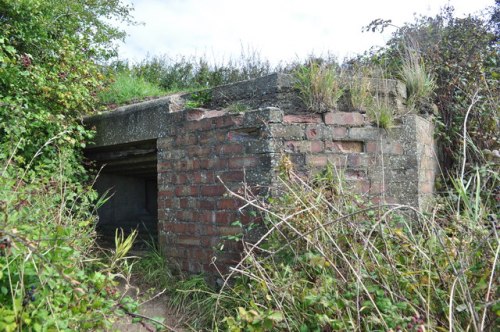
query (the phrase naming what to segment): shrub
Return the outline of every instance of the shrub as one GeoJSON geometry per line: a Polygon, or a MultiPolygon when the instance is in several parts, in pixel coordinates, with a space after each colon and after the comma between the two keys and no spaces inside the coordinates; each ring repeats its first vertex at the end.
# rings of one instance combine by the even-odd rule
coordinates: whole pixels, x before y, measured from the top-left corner
{"type": "MultiPolygon", "coordinates": [[[[437,134],[440,150],[441,165],[445,171],[454,172],[461,163],[462,130],[465,117],[474,95],[478,97],[468,119],[468,139],[467,154],[472,157],[469,161],[471,166],[481,164],[484,160],[481,150],[498,150],[498,142],[496,138],[499,124],[498,119],[499,85],[498,64],[500,60],[498,45],[499,8],[500,2],[496,1],[495,6],[479,15],[460,18],[454,16],[454,9],[448,5],[435,17],[421,16],[397,29],[385,47],[352,61],[379,65],[386,69],[389,77],[398,78],[405,66],[412,72],[418,73],[419,80],[408,79],[419,83],[414,86],[430,85],[423,69],[431,75],[436,85],[432,100],[438,107],[437,134]],[[400,56],[406,52],[409,40],[414,46],[409,58],[400,56]],[[402,61],[406,58],[406,64],[402,61]]],[[[379,19],[372,22],[368,28],[373,31],[387,26],[391,22],[379,19]]]]}

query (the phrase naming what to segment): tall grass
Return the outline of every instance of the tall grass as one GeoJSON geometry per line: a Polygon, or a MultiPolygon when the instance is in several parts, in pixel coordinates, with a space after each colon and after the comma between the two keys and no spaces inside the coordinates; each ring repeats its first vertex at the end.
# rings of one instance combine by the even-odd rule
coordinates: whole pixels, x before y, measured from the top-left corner
{"type": "Polygon", "coordinates": [[[158,86],[149,82],[142,77],[132,74],[127,70],[117,72],[114,82],[105,90],[100,93],[99,97],[102,103],[107,104],[115,104],[119,105],[142,100],[148,97],[155,97],[165,95],[166,91],[158,86]]]}
{"type": "Polygon", "coordinates": [[[336,68],[329,64],[319,63],[315,61],[311,61],[308,65],[300,66],[293,72],[296,79],[296,83],[295,85],[304,103],[309,110],[314,112],[321,113],[334,110],[336,107],[338,101],[343,94],[343,90],[341,87],[341,81],[336,68]]]}
{"type": "MultiPolygon", "coordinates": [[[[457,210],[453,197],[442,200],[429,215],[423,214],[408,206],[396,205],[373,206],[368,202],[345,191],[339,175],[331,170],[313,184],[304,181],[289,170],[289,178],[282,179],[280,191],[272,202],[252,199],[246,202],[266,213],[267,232],[255,243],[245,245],[244,257],[226,278],[213,314],[215,329],[238,331],[266,330],[270,331],[489,331],[498,325],[498,269],[499,241],[497,225],[487,220],[488,212],[496,208],[486,201],[477,202],[475,183],[460,195],[462,200],[472,200],[483,209],[483,213],[472,213],[467,209],[457,210]]],[[[498,174],[489,173],[488,185],[498,186],[498,174]]]]}
{"type": "Polygon", "coordinates": [[[407,105],[408,109],[413,111],[421,104],[431,100],[432,94],[437,87],[435,81],[426,69],[423,61],[415,47],[407,46],[404,55],[402,55],[402,65],[400,71],[401,80],[405,83],[407,91],[407,105]]]}

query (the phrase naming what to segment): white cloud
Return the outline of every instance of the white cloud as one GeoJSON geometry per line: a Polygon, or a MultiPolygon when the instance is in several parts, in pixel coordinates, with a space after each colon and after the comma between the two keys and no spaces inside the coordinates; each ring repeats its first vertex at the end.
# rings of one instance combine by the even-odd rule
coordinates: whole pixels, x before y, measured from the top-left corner
{"type": "MultiPolygon", "coordinates": [[[[133,0],[136,20],[144,22],[145,25],[126,27],[129,36],[120,48],[120,57],[135,60],[142,60],[147,55],[205,55],[219,61],[223,58],[236,57],[240,55],[241,47],[249,47],[275,63],[281,60],[287,61],[297,57],[302,58],[312,53],[319,54],[330,52],[342,58],[368,49],[373,45],[382,45],[390,36],[389,31],[383,35],[371,33],[361,33],[361,28],[376,18],[392,19],[396,26],[412,20],[414,13],[429,15],[434,15],[449,1],[443,0],[411,1],[397,0],[265,0],[133,0]]],[[[456,9],[457,14],[470,13],[494,4],[494,0],[455,0],[450,2],[456,9]]]]}

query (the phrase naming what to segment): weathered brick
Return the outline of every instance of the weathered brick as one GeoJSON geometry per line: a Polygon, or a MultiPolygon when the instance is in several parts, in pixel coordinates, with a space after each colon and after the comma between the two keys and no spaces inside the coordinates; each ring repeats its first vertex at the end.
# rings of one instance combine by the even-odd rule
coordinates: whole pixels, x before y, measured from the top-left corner
{"type": "Polygon", "coordinates": [[[348,126],[362,126],[365,122],[363,114],[356,112],[329,112],[324,114],[324,120],[325,124],[329,125],[348,126]]]}
{"type": "Polygon", "coordinates": [[[205,186],[201,186],[201,192],[200,192],[202,196],[219,196],[223,195],[226,191],[226,188],[222,185],[203,185],[205,186]]]}
{"type": "Polygon", "coordinates": [[[362,128],[350,128],[349,131],[349,138],[353,140],[362,140],[360,141],[368,140],[372,140],[374,141],[378,139],[383,133],[383,129],[371,127],[366,127],[362,128]]]}
{"type": "Polygon", "coordinates": [[[348,153],[359,153],[363,152],[363,142],[357,141],[326,141],[325,144],[325,151],[337,152],[348,153]]]}
{"type": "Polygon", "coordinates": [[[380,142],[368,141],[365,145],[365,152],[368,153],[382,153],[380,152],[387,154],[399,155],[403,154],[403,147],[400,143],[396,142],[392,142],[384,141],[380,142]]]}
{"type": "Polygon", "coordinates": [[[176,239],[176,243],[180,245],[199,246],[200,244],[200,239],[196,237],[190,236],[180,236],[176,239]]]}
{"type": "Polygon", "coordinates": [[[183,187],[182,185],[175,188],[175,195],[178,196],[194,196],[198,195],[199,191],[199,187],[195,186],[184,185],[183,187]]]}
{"type": "Polygon", "coordinates": [[[220,154],[233,154],[240,153],[243,151],[243,147],[241,144],[237,143],[234,143],[230,144],[225,144],[218,147],[217,148],[217,152],[220,154]]]}
{"type": "MultiPolygon", "coordinates": [[[[180,133],[175,139],[175,145],[179,146],[192,145],[197,144],[197,136],[189,133],[180,133]]],[[[171,148],[171,146],[167,147],[170,148],[171,148]]]]}
{"type": "Polygon", "coordinates": [[[208,197],[203,198],[205,199],[201,199],[197,200],[197,206],[199,209],[208,210],[215,210],[217,206],[217,201],[212,199],[211,201],[208,197]]]}
{"type": "Polygon", "coordinates": [[[220,199],[217,203],[217,207],[224,210],[227,209],[233,210],[238,209],[241,205],[241,201],[234,199],[220,199]]]}
{"type": "Polygon", "coordinates": [[[259,165],[259,158],[255,156],[248,156],[246,157],[238,157],[229,159],[228,163],[228,167],[231,169],[237,168],[254,167],[259,165]]]}
{"type": "Polygon", "coordinates": [[[240,182],[244,181],[244,179],[245,173],[241,170],[237,170],[239,171],[226,171],[222,173],[219,175],[220,179],[224,182],[240,182]]]}
{"type": "Polygon", "coordinates": [[[284,115],[283,120],[284,123],[321,123],[322,119],[321,114],[313,113],[309,114],[300,114],[284,115]]]}
{"type": "Polygon", "coordinates": [[[292,140],[295,139],[295,140],[302,139],[305,137],[305,128],[301,125],[272,125],[271,130],[273,137],[278,138],[283,138],[292,140]]]}

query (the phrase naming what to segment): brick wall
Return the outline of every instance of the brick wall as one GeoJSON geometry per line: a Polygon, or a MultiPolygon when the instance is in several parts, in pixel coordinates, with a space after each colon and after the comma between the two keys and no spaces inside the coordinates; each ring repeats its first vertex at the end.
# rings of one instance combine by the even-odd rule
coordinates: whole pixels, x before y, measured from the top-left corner
{"type": "Polygon", "coordinates": [[[225,241],[223,251],[216,250],[225,236],[239,233],[240,229],[231,225],[236,219],[248,224],[253,218],[239,210],[243,202],[227,194],[225,186],[234,191],[241,189],[243,182],[262,193],[276,178],[276,167],[284,153],[288,155],[297,171],[306,175],[316,172],[331,163],[342,171],[350,189],[367,196],[375,202],[400,203],[420,207],[432,192],[435,167],[434,163],[432,129],[430,123],[414,115],[404,117],[400,124],[388,132],[370,125],[363,114],[355,112],[316,114],[310,113],[286,114],[280,109],[270,107],[241,114],[232,114],[224,111],[195,109],[172,114],[171,125],[167,135],[158,139],[158,199],[160,240],[167,249],[167,255],[178,263],[182,269],[191,272],[215,272],[211,257],[215,257],[219,267],[233,264],[238,260],[241,249],[234,241],[225,241]]]}
{"type": "Polygon", "coordinates": [[[269,112],[258,120],[258,113],[244,115],[196,109],[172,114],[171,130],[168,136],[158,139],[158,207],[160,242],[165,245],[167,256],[174,259],[182,269],[191,272],[214,272],[214,266],[210,264],[213,256],[217,256],[217,265],[222,266],[233,264],[239,257],[241,250],[234,241],[225,241],[223,251],[215,250],[220,244],[222,237],[239,233],[241,229],[230,224],[238,219],[244,224],[252,221],[252,217],[238,210],[244,203],[228,195],[225,188],[235,191],[239,190],[244,181],[253,187],[260,186],[264,188],[271,180],[271,164],[272,154],[269,147],[271,142],[265,139],[264,124],[269,122],[269,112]]]}

